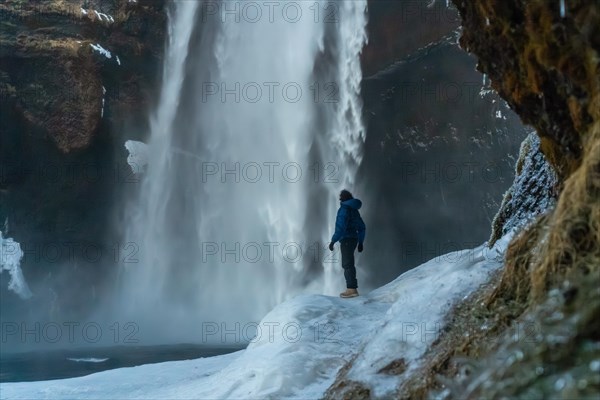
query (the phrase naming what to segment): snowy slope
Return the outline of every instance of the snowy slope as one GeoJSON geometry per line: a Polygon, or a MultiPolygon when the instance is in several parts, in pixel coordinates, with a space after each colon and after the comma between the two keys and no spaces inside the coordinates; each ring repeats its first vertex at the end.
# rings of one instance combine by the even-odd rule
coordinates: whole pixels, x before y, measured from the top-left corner
{"type": "Polygon", "coordinates": [[[387,396],[400,378],[377,373],[380,369],[399,357],[405,358],[408,369],[403,378],[417,367],[419,360],[435,337],[435,330],[441,329],[445,313],[456,303],[486,282],[491,272],[502,266],[502,251],[509,238],[507,234],[492,250],[483,246],[438,257],[402,275],[392,282],[364,296],[348,299],[316,295],[302,295],[281,304],[264,317],[260,324],[262,334],[244,350],[229,355],[186,361],[170,362],[106,371],[83,377],[55,381],[0,384],[0,399],[148,399],[175,398],[179,399],[222,398],[319,398],[333,382],[338,371],[349,360],[357,356],[348,376],[370,388],[375,396],[387,396]]]}

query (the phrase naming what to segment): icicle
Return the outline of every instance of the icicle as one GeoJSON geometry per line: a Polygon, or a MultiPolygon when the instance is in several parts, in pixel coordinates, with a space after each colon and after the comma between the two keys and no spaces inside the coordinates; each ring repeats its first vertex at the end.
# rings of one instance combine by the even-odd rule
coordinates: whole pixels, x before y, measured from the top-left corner
{"type": "Polygon", "coordinates": [[[561,18],[565,18],[566,14],[566,9],[565,0],[560,0],[560,12],[561,18]]]}
{"type": "Polygon", "coordinates": [[[94,45],[95,44],[90,44],[91,47],[96,51],[103,55],[107,58],[110,59],[112,58],[112,54],[108,50],[104,49],[101,45],[98,44],[94,45]]]}
{"type": "Polygon", "coordinates": [[[101,114],[101,118],[103,118],[104,110],[105,99],[104,96],[106,94],[106,90],[104,86],[102,86],[103,94],[102,103],[101,114]]]}

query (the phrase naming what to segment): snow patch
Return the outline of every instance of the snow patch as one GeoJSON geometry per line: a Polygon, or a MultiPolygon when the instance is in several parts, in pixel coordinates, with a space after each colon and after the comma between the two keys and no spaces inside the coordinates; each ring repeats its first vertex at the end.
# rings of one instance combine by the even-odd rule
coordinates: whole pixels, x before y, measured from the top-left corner
{"type": "Polygon", "coordinates": [[[114,18],[111,16],[107,14],[99,12],[95,10],[93,10],[97,17],[100,21],[106,20],[106,22],[111,23],[115,22],[114,21],[114,18]]]}
{"type": "MultiPolygon", "coordinates": [[[[108,50],[104,48],[99,44],[90,44],[90,45],[93,49],[95,51],[103,55],[108,59],[112,59],[112,53],[108,50]]],[[[115,60],[120,67],[121,63],[120,59],[118,55],[115,55],[115,60]]]]}
{"type": "Polygon", "coordinates": [[[0,231],[0,275],[3,271],[7,271],[11,276],[9,283],[8,288],[24,300],[32,297],[32,294],[27,284],[20,267],[21,260],[24,254],[19,243],[10,238],[3,239],[2,231],[0,231]]]}
{"type": "Polygon", "coordinates": [[[90,44],[90,45],[94,50],[103,55],[107,58],[111,60],[112,56],[111,52],[103,48],[101,45],[97,44],[90,44]]]}

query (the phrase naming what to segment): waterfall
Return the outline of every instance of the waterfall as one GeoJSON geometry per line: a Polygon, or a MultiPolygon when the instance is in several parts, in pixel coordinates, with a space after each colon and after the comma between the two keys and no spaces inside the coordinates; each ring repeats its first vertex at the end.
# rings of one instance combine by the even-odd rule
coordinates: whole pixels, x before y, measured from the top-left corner
{"type": "Polygon", "coordinates": [[[324,250],[332,233],[339,189],[351,185],[360,160],[364,133],[361,117],[359,54],[365,42],[366,1],[264,3],[235,1],[215,2],[177,1],[170,5],[168,39],[161,96],[156,113],[151,120],[151,132],[148,145],[148,163],[136,200],[126,208],[125,237],[135,256],[122,260],[118,312],[131,316],[156,337],[167,335],[175,341],[198,337],[200,324],[205,321],[235,323],[256,322],[276,304],[302,291],[334,294],[344,285],[339,263],[330,263],[324,250]],[[173,339],[173,323],[179,328],[173,339]]]}

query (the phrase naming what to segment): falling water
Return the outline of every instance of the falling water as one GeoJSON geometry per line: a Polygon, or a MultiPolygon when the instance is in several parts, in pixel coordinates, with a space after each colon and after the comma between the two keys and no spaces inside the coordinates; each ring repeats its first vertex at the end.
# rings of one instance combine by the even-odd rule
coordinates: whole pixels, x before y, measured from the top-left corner
{"type": "Polygon", "coordinates": [[[127,209],[126,236],[134,255],[125,259],[120,281],[119,312],[132,316],[157,337],[163,334],[170,340],[188,340],[199,335],[199,324],[206,321],[227,323],[257,321],[276,304],[297,293],[308,291],[331,294],[343,286],[341,274],[331,272],[340,265],[329,263],[323,250],[332,232],[337,192],[350,184],[360,162],[364,134],[359,96],[361,77],[359,54],[365,41],[366,1],[273,3],[263,10],[258,3],[181,1],[171,4],[169,15],[169,34],[160,104],[152,120],[147,169],[136,201],[127,209]]]}

